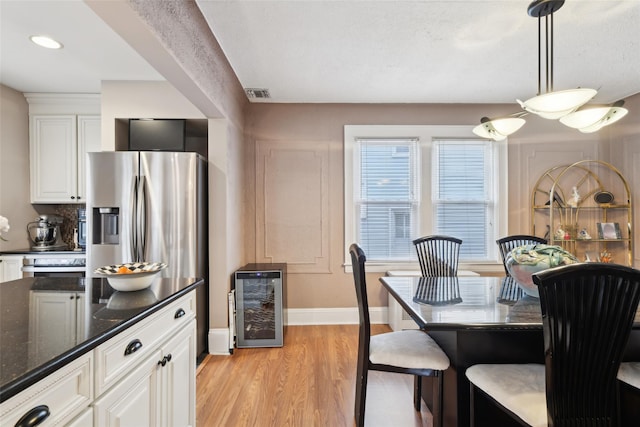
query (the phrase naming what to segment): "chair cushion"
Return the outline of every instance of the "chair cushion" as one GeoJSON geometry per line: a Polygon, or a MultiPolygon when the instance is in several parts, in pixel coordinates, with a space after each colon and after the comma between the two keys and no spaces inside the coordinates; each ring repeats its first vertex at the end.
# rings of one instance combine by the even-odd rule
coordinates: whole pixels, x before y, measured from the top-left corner
{"type": "Polygon", "coordinates": [[[449,367],[449,360],[447,356],[433,339],[425,332],[418,330],[402,330],[404,331],[390,332],[371,336],[370,341],[370,349],[369,358],[371,363],[388,365],[406,368],[424,369],[445,370],[449,367]]]}
{"type": "Polygon", "coordinates": [[[545,366],[541,364],[480,364],[469,367],[466,371],[466,375],[470,382],[493,398],[503,406],[515,414],[530,425],[535,427],[548,425],[546,401],[545,380],[545,366]]]}
{"type": "Polygon", "coordinates": [[[640,389],[640,362],[626,362],[621,364],[618,373],[617,378],[622,381],[636,388],[640,389]]]}

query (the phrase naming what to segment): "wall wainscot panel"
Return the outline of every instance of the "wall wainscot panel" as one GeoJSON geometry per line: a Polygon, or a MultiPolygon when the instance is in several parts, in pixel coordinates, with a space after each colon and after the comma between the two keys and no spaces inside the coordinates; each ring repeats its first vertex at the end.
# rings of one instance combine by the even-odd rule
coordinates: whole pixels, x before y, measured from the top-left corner
{"type": "Polygon", "coordinates": [[[287,262],[289,273],[330,273],[329,238],[329,144],[321,142],[293,141],[257,141],[256,154],[256,258],[257,262],[287,262]]]}

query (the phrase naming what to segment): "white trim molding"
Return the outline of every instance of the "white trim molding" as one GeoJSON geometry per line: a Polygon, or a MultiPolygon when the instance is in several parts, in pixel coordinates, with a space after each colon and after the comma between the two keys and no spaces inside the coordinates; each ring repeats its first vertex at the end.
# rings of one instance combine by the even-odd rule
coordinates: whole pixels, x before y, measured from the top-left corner
{"type": "MultiPolygon", "coordinates": [[[[357,307],[350,307],[346,308],[320,308],[298,309],[283,309],[283,321],[284,325],[292,326],[311,325],[326,325],[359,324],[359,317],[357,307]]],[[[216,329],[210,329],[208,337],[209,343],[208,353],[216,355],[230,355],[229,342],[230,330],[227,328],[218,328],[216,329]]],[[[369,309],[371,324],[388,324],[388,307],[372,307],[369,309]]]]}
{"type": "MultiPolygon", "coordinates": [[[[358,307],[349,307],[347,308],[320,308],[298,309],[284,309],[284,321],[285,325],[324,325],[347,324],[359,324],[358,307]]],[[[369,313],[372,324],[388,324],[388,307],[370,307],[369,313]]]]}
{"type": "Polygon", "coordinates": [[[230,332],[228,328],[217,328],[213,329],[210,329],[208,335],[208,353],[215,355],[229,355],[230,353],[229,342],[230,332]]]}

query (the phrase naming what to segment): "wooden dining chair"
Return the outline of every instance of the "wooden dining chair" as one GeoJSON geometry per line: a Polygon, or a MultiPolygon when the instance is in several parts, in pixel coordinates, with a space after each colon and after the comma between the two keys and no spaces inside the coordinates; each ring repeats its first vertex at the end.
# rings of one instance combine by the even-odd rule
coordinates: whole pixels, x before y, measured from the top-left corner
{"type": "Polygon", "coordinates": [[[505,272],[507,276],[511,276],[506,266],[507,255],[515,248],[519,246],[535,244],[547,244],[548,242],[546,239],[539,237],[531,235],[511,235],[496,240],[497,245],[498,245],[505,272]]]}
{"type": "Polygon", "coordinates": [[[383,371],[414,375],[414,407],[418,412],[421,407],[421,385],[423,376],[430,376],[434,378],[432,414],[434,427],[442,427],[442,391],[443,387],[442,374],[449,366],[449,360],[447,356],[434,340],[425,332],[418,330],[405,330],[380,334],[371,336],[371,331],[365,275],[365,265],[366,257],[362,249],[355,243],[350,246],[350,250],[359,314],[359,336],[355,404],[355,416],[356,424],[360,427],[364,425],[366,393],[367,389],[368,371],[383,371]]]}
{"type": "Polygon", "coordinates": [[[539,426],[619,426],[619,402],[616,376],[628,341],[640,299],[640,270],[620,265],[599,263],[583,263],[557,267],[534,274],[533,281],[539,288],[544,340],[545,364],[480,364],[469,367],[465,373],[471,384],[471,426],[475,425],[475,405],[476,395],[493,403],[524,425],[539,426]]]}
{"type": "Polygon", "coordinates": [[[456,237],[441,235],[432,235],[418,238],[412,241],[416,249],[421,271],[423,277],[446,277],[457,276],[458,271],[459,255],[462,240],[456,237]]]}

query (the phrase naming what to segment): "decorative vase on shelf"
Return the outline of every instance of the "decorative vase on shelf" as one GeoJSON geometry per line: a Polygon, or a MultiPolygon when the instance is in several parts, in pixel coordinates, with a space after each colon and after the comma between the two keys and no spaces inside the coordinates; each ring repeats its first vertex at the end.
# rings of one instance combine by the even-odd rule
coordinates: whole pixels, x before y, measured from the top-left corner
{"type": "Polygon", "coordinates": [[[539,297],[537,286],[533,283],[532,276],[534,273],[562,265],[578,263],[579,261],[574,255],[559,246],[541,244],[518,246],[507,255],[506,264],[507,269],[516,282],[526,294],[535,297],[539,297]]]}

